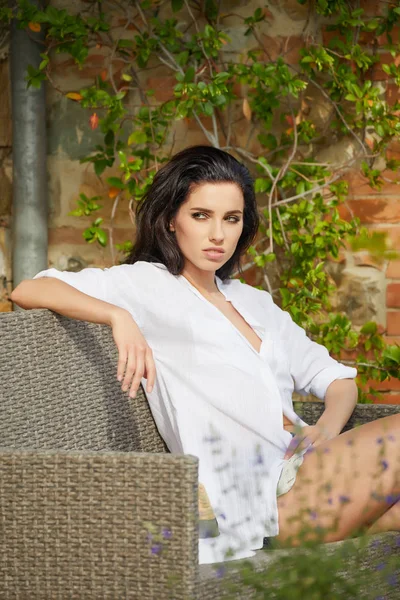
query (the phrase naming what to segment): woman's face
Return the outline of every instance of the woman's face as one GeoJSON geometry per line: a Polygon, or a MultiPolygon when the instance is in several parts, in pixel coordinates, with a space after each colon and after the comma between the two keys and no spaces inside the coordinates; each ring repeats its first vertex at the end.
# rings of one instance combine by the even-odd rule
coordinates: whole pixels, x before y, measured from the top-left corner
{"type": "Polygon", "coordinates": [[[188,261],[200,270],[215,271],[228,261],[234,253],[243,229],[244,198],[241,189],[234,183],[223,182],[219,183],[205,183],[195,188],[188,198],[180,207],[172,223],[178,245],[186,260],[186,266],[188,261]],[[206,250],[213,247],[225,252],[206,252],[206,250]]]}

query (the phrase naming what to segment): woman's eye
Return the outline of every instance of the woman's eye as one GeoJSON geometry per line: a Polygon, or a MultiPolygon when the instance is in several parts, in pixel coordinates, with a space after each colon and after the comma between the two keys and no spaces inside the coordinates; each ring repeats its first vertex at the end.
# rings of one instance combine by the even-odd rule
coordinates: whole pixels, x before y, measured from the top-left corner
{"type": "MultiPolygon", "coordinates": [[[[231,216],[226,219],[230,222],[234,222],[236,223],[240,221],[240,219],[234,216],[231,216]],[[234,220],[229,220],[231,219],[233,219],[234,220]]],[[[194,212],[193,217],[196,218],[201,215],[202,216],[208,216],[203,213],[195,213],[194,212]]],[[[203,220],[202,218],[201,220],[203,220]]]]}

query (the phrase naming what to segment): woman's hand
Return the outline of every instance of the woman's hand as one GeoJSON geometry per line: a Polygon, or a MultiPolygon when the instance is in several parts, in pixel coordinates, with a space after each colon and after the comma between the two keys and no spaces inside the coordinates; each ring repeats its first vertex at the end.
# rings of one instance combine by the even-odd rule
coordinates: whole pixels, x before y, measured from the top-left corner
{"type": "MultiPolygon", "coordinates": [[[[332,434],[323,427],[317,424],[315,425],[302,427],[300,432],[296,433],[295,437],[293,437],[286,451],[284,459],[288,459],[296,453],[300,452],[304,449],[311,445],[315,447],[324,442],[336,436],[332,434]]],[[[293,431],[298,431],[298,428],[293,428],[293,431]]]]}
{"type": "Polygon", "coordinates": [[[143,376],[147,381],[146,392],[151,392],[155,381],[156,371],[152,351],[130,313],[122,309],[114,312],[110,322],[114,339],[119,353],[117,376],[118,381],[122,381],[122,390],[127,391],[130,385],[129,397],[135,397],[143,376]]]}

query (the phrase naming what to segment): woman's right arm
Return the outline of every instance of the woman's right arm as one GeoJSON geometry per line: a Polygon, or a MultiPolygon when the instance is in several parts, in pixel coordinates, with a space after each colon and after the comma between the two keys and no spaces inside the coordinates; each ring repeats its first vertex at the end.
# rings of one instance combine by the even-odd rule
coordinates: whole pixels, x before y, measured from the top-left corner
{"type": "Polygon", "coordinates": [[[40,277],[42,278],[22,281],[12,292],[11,299],[17,305],[25,309],[33,309],[46,308],[70,318],[89,322],[109,325],[112,329],[113,335],[119,354],[117,377],[120,382],[123,378],[122,388],[125,392],[131,384],[130,396],[134,398],[143,376],[147,379],[147,391],[151,392],[155,378],[155,366],[151,350],[131,314],[125,309],[83,293],[65,282],[51,277],[40,277]],[[130,383],[134,374],[134,380],[130,383]],[[123,377],[126,367],[125,377],[123,377]]]}
{"type": "Polygon", "coordinates": [[[63,281],[49,277],[41,277],[43,278],[22,281],[13,291],[11,295],[12,302],[25,309],[33,309],[46,308],[70,318],[80,320],[103,324],[111,325],[111,319],[115,312],[125,310],[118,307],[88,295],[80,291],[63,281]]]}

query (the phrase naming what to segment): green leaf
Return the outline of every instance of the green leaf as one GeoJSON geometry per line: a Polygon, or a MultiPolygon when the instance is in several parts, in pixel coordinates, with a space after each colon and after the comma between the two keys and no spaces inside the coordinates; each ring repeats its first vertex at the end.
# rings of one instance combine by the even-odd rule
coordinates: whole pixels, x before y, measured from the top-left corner
{"type": "Polygon", "coordinates": [[[137,130],[130,134],[128,141],[127,140],[128,145],[137,144],[143,144],[147,142],[147,137],[146,133],[140,130],[137,130]]]}
{"type": "Polygon", "coordinates": [[[101,176],[102,174],[105,170],[107,166],[107,161],[103,159],[99,159],[101,160],[96,160],[94,163],[94,169],[97,176],[101,176]]]}
{"type": "Polygon", "coordinates": [[[181,66],[182,66],[186,65],[189,57],[189,51],[185,50],[177,55],[176,58],[177,63],[181,66]]]}
{"type": "Polygon", "coordinates": [[[101,246],[104,247],[107,245],[108,240],[108,236],[106,232],[102,229],[98,229],[97,232],[97,238],[101,246]]]}
{"type": "Polygon", "coordinates": [[[106,180],[109,186],[118,188],[119,189],[125,189],[125,186],[121,180],[117,177],[110,177],[106,179],[106,180]]]}
{"type": "Polygon", "coordinates": [[[186,82],[192,82],[194,79],[195,72],[195,68],[192,66],[190,66],[187,70],[184,76],[183,81],[186,82]]]}
{"type": "Polygon", "coordinates": [[[212,104],[208,101],[207,102],[203,104],[203,109],[205,114],[209,116],[212,116],[214,112],[214,109],[212,104]]]}
{"type": "Polygon", "coordinates": [[[131,48],[133,47],[135,43],[133,40],[127,39],[119,39],[118,42],[118,47],[121,48],[131,48]]]}
{"type": "Polygon", "coordinates": [[[256,178],[255,183],[255,192],[258,193],[265,193],[268,188],[268,186],[269,182],[264,178],[256,178]]]}
{"type": "Polygon", "coordinates": [[[172,11],[175,13],[182,9],[182,8],[184,4],[184,0],[171,0],[172,11]]]}
{"type": "Polygon", "coordinates": [[[374,322],[370,321],[370,322],[365,323],[363,327],[360,329],[360,333],[365,334],[375,334],[377,331],[377,324],[374,322]]]}

